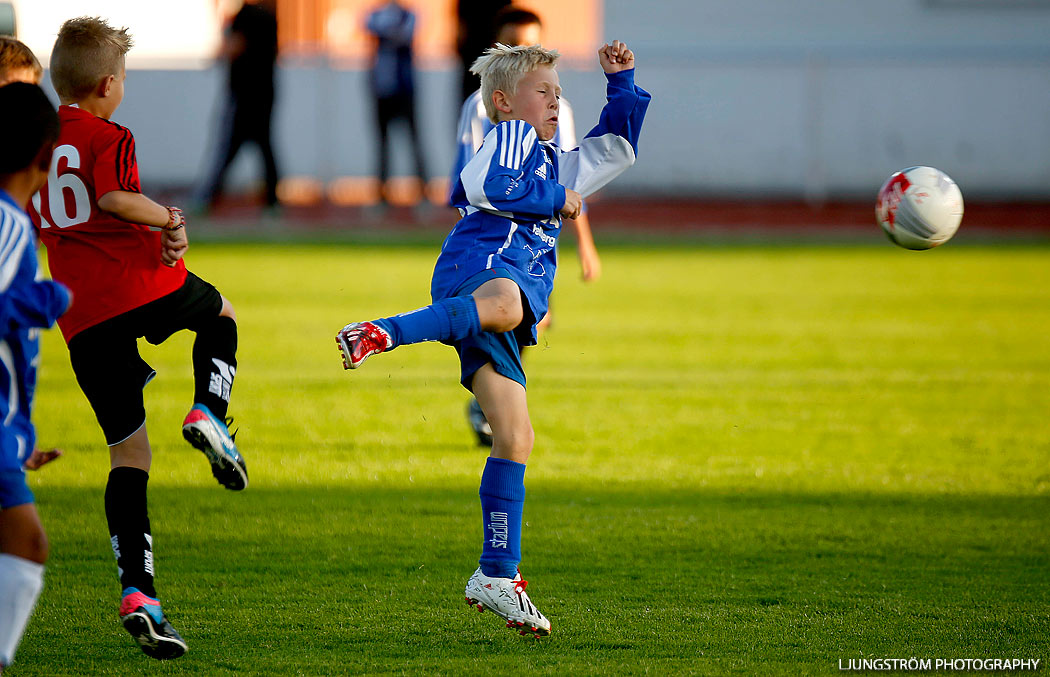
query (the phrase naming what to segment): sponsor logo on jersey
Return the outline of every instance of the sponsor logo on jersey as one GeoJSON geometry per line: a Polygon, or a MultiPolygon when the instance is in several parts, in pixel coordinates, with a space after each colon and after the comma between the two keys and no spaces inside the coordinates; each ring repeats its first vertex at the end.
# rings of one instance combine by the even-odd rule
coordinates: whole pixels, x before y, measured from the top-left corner
{"type": "Polygon", "coordinates": [[[556,236],[547,235],[537,222],[532,227],[533,234],[539,238],[546,245],[551,248],[555,247],[556,243],[556,236]]]}
{"type": "Polygon", "coordinates": [[[539,260],[542,256],[552,250],[543,248],[534,251],[531,246],[525,245],[525,248],[532,256],[527,268],[528,274],[535,277],[545,277],[545,269],[543,265],[539,260]]]}

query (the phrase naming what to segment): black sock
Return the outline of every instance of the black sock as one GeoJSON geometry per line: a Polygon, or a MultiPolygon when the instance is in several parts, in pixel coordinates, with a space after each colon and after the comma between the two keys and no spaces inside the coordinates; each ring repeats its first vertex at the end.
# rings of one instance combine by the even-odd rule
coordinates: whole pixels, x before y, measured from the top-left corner
{"type": "Polygon", "coordinates": [[[148,473],[141,469],[129,467],[118,467],[111,470],[105,493],[105,509],[113,549],[116,556],[122,588],[134,587],[150,597],[156,597],[151,533],[147,509],[147,491],[148,473]]]}
{"type": "Polygon", "coordinates": [[[219,420],[226,418],[233,381],[236,371],[237,327],[233,319],[223,316],[218,316],[196,328],[197,337],[194,343],[192,355],[195,385],[194,402],[206,405],[219,420]]]}

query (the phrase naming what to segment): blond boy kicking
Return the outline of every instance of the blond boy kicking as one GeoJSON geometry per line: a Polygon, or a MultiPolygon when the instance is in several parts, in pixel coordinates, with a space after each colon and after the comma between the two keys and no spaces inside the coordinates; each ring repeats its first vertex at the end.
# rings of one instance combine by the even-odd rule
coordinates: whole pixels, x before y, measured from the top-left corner
{"type": "Polygon", "coordinates": [[[457,348],[461,363],[461,384],[475,394],[492,428],[493,446],[482,476],[480,492],[484,533],[480,565],[466,584],[467,603],[494,612],[523,634],[548,635],[552,625],[525,593],[526,584],[519,571],[525,464],[532,450],[534,435],[527,407],[525,377],[520,358],[520,347],[536,344],[536,324],[546,313],[556,269],[556,244],[564,219],[577,217],[584,197],[604,186],[634,163],[640,129],[651,96],[634,84],[634,53],[616,40],[597,51],[606,76],[608,100],[597,124],[575,149],[565,151],[550,142],[558,127],[560,87],[556,67],[558,53],[536,45],[510,47],[499,43],[477,60],[471,70],[481,77],[483,98],[489,118],[496,124],[458,178],[451,200],[463,216],[444,241],[432,278],[432,305],[393,317],[347,325],[336,336],[346,369],[358,368],[367,357],[411,343],[440,340],[457,348]]]}

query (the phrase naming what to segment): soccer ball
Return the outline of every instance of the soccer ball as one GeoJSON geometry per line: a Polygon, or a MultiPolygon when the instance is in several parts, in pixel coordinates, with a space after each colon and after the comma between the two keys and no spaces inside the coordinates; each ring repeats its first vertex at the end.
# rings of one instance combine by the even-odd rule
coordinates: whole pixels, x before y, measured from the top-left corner
{"type": "Polygon", "coordinates": [[[891,241],[904,248],[912,250],[925,250],[941,245],[952,237],[958,229],[963,213],[963,202],[961,193],[954,181],[943,172],[932,167],[916,166],[894,173],[880,189],[876,206],[876,219],[891,241]]]}

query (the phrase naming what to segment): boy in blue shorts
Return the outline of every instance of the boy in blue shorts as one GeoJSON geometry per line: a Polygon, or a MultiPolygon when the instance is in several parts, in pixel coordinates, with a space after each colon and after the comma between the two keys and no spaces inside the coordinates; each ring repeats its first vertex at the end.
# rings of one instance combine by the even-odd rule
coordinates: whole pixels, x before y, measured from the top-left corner
{"type": "MultiPolygon", "coordinates": [[[[15,82],[22,82],[39,85],[43,74],[43,68],[31,50],[22,42],[11,36],[0,36],[0,87],[15,82]]],[[[24,467],[28,470],[36,470],[61,456],[63,451],[56,449],[43,450],[34,449],[25,460],[24,467]]]]}
{"type": "Polygon", "coordinates": [[[556,243],[564,219],[578,217],[583,198],[602,187],[634,163],[639,132],[651,96],[634,84],[634,54],[622,43],[616,40],[597,51],[606,76],[608,100],[597,124],[574,150],[566,152],[550,142],[558,126],[560,86],[555,66],[559,55],[538,45],[510,47],[498,44],[477,60],[471,70],[481,77],[483,98],[489,117],[496,125],[459,176],[452,198],[463,217],[446,238],[432,276],[432,305],[393,317],[347,325],[336,336],[346,369],[358,368],[368,357],[406,344],[438,340],[455,346],[461,359],[461,383],[476,396],[492,427],[493,445],[482,476],[480,492],[484,536],[480,565],[466,584],[466,601],[480,610],[488,608],[524,634],[549,635],[552,626],[525,592],[526,584],[519,571],[525,464],[532,450],[534,435],[529,417],[520,348],[536,343],[536,323],[545,315],[556,269],[556,243]]]}
{"type": "Polygon", "coordinates": [[[34,448],[35,430],[30,418],[39,358],[39,330],[50,327],[70,305],[70,294],[60,283],[38,279],[35,233],[24,206],[47,179],[53,146],[60,132],[57,112],[37,85],[19,82],[0,87],[0,129],[5,130],[4,152],[0,154],[0,421],[2,425],[0,432],[0,671],[13,661],[16,649],[43,585],[43,572],[48,553],[47,540],[25,478],[24,463],[34,448]]]}
{"type": "MultiPolygon", "coordinates": [[[[462,106],[458,124],[458,144],[455,162],[451,174],[450,186],[454,188],[463,169],[480,148],[486,135],[494,126],[486,111],[480,88],[465,100],[462,106]]],[[[510,46],[522,46],[542,43],[542,22],[537,14],[525,8],[512,4],[498,11],[494,23],[496,42],[510,46]]],[[[585,204],[579,215],[572,221],[577,241],[577,249],[583,280],[587,282],[595,280],[601,275],[601,263],[593,238],[585,204]]],[[[558,125],[551,140],[558,148],[571,149],[577,146],[573,111],[567,99],[562,96],[559,100],[558,125]]],[[[476,398],[471,398],[467,411],[468,422],[481,445],[492,447],[491,428],[476,398]]],[[[536,325],[539,332],[545,331],[551,323],[551,311],[536,325]]]]}

